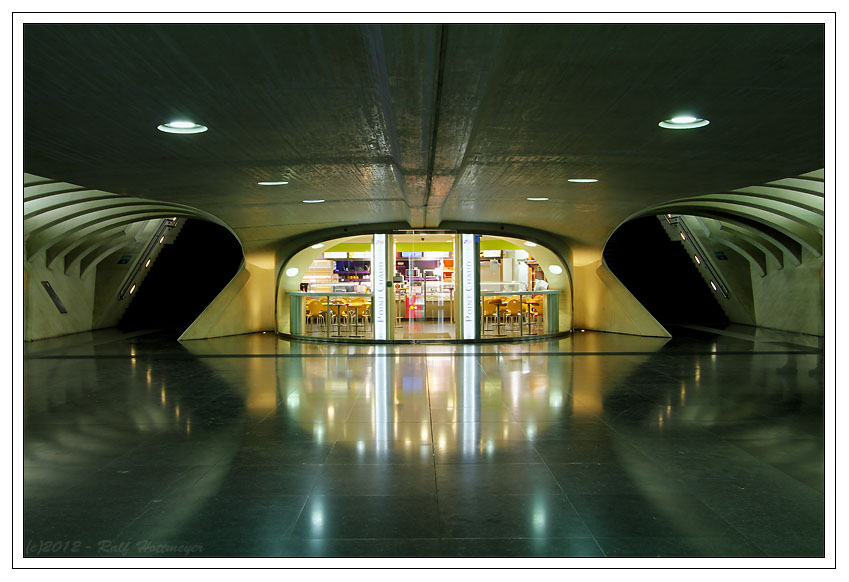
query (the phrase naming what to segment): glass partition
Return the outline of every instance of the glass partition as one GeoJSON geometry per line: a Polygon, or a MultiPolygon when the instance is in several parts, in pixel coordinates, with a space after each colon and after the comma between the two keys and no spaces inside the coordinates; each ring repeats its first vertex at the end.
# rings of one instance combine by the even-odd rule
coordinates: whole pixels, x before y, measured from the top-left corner
{"type": "Polygon", "coordinates": [[[454,243],[460,239],[457,233],[445,232],[397,231],[382,238],[372,235],[356,235],[313,245],[314,255],[306,255],[306,261],[312,261],[303,273],[298,292],[289,292],[289,331],[293,335],[319,339],[352,340],[375,340],[374,313],[385,323],[379,325],[379,340],[457,340],[457,317],[463,320],[463,339],[493,339],[557,334],[571,319],[571,304],[561,313],[559,296],[570,287],[563,279],[556,255],[532,242],[503,236],[476,235],[472,254],[460,266],[454,243]],[[381,271],[386,277],[372,271],[375,267],[373,245],[380,246],[387,261],[381,271]],[[464,269],[477,274],[468,294],[458,286],[464,269]],[[381,279],[380,305],[382,310],[376,311],[374,283],[381,279]],[[459,307],[460,299],[467,296],[472,300],[471,317],[466,318],[469,306],[459,307]],[[550,289],[546,275],[550,269],[554,288],[550,289]],[[474,305],[480,306],[480,316],[475,312],[474,305]]]}
{"type": "Polygon", "coordinates": [[[372,293],[314,292],[294,292],[289,294],[290,300],[291,324],[292,334],[312,338],[331,338],[374,339],[374,332],[371,315],[374,311],[374,299],[372,293]]]}
{"type": "Polygon", "coordinates": [[[559,290],[552,291],[496,292],[481,292],[481,338],[514,337],[551,334],[558,331],[557,315],[559,311],[559,290]]]}

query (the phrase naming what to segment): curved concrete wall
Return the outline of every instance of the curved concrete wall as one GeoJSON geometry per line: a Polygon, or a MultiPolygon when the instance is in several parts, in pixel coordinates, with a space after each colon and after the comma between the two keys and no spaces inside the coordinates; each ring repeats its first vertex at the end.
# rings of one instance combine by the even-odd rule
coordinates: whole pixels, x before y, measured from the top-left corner
{"type": "Polygon", "coordinates": [[[118,195],[29,174],[24,174],[24,339],[28,341],[116,326],[133,297],[127,295],[120,299],[120,292],[130,281],[138,287],[143,281],[147,270],[139,267],[143,253],[154,261],[162,246],[151,246],[151,240],[165,222],[170,225],[166,230],[166,238],[169,243],[179,222],[167,220],[178,217],[192,217],[222,224],[215,216],[186,206],[118,195]],[[65,308],[65,313],[60,313],[41,281],[48,281],[65,308]]]}
{"type": "MultiPolygon", "coordinates": [[[[216,217],[192,208],[115,195],[26,174],[25,195],[25,310],[27,339],[72,333],[117,323],[121,311],[101,305],[114,294],[106,291],[105,277],[89,278],[111,256],[144,240],[145,224],[173,215],[196,217],[222,224],[216,217]],[[39,282],[49,275],[72,307],[75,313],[57,325],[55,309],[39,282]]],[[[823,293],[824,171],[819,171],[738,190],[678,200],[646,209],[633,217],[674,212],[698,217],[699,236],[712,245],[721,245],[750,264],[751,279],[741,283],[749,297],[737,321],[807,333],[822,333],[823,293]],[[808,308],[790,315],[784,306],[796,300],[808,308]]],[[[439,228],[536,242],[538,259],[564,265],[563,275],[550,275],[552,287],[564,290],[560,316],[560,330],[583,329],[647,336],[668,337],[668,333],[603,264],[601,247],[576,247],[559,234],[505,224],[445,222],[439,228]]],[[[195,339],[264,331],[288,331],[288,305],[284,292],[297,289],[300,277],[286,278],[281,271],[288,265],[297,266],[301,275],[319,251],[308,248],[317,242],[359,235],[410,229],[407,223],[375,223],[320,230],[283,240],[274,251],[248,251],[241,270],[184,333],[181,339],[195,339]]],[[[115,286],[121,277],[110,277],[109,285],[115,286]]]]}
{"type": "Polygon", "coordinates": [[[719,252],[730,260],[713,261],[712,265],[723,276],[729,289],[729,298],[717,297],[731,322],[823,336],[825,327],[824,282],[825,170],[821,169],[797,176],[721,193],[710,194],[672,201],[648,209],[640,214],[676,214],[692,228],[692,234],[710,258],[719,252]]]}

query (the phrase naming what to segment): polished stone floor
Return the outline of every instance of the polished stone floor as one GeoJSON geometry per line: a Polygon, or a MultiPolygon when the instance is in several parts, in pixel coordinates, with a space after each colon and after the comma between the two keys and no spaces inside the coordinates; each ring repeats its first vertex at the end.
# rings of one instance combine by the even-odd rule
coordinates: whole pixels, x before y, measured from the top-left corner
{"type": "Polygon", "coordinates": [[[823,347],[817,338],[738,327],[720,331],[682,327],[671,340],[585,332],[560,340],[514,345],[412,345],[381,347],[296,343],[261,334],[179,343],[154,333],[123,334],[111,330],[27,344],[24,358],[23,463],[23,538],[27,556],[89,556],[602,557],[819,557],[826,553],[826,514],[823,347]]]}

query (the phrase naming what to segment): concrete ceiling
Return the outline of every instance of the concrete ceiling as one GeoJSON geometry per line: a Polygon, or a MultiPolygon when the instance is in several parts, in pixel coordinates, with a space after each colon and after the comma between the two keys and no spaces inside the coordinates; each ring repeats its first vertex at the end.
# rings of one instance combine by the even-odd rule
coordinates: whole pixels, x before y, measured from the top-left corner
{"type": "Polygon", "coordinates": [[[274,248],[280,240],[305,232],[352,224],[399,222],[414,228],[436,227],[447,221],[509,223],[553,232],[576,244],[601,246],[617,226],[635,214],[670,201],[730,191],[824,168],[824,27],[820,25],[408,25],[386,26],[332,25],[33,25],[24,25],[24,171],[96,190],[192,207],[229,225],[248,249],[274,248]],[[711,119],[709,126],[691,131],[663,130],[657,123],[683,111],[711,119]],[[206,133],[182,136],[158,132],[157,124],[184,117],[210,127],[206,133]],[[286,186],[262,187],[260,180],[289,180],[286,186]],[[597,184],[574,184],[568,178],[598,178],[597,184]],[[527,196],[550,197],[548,202],[527,202],[527,196]],[[326,199],[325,204],[303,204],[302,199],[326,199]]]}

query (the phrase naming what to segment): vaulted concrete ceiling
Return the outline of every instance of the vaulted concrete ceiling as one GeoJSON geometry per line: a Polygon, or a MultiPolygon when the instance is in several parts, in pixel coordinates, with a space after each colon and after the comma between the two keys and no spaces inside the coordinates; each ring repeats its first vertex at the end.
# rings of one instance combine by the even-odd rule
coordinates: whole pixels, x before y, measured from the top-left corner
{"type": "Polygon", "coordinates": [[[247,249],[272,248],[281,240],[303,232],[351,224],[398,222],[420,229],[451,221],[510,223],[553,232],[576,244],[600,246],[620,223],[645,209],[689,197],[723,193],[824,168],[824,29],[823,25],[409,25],[24,25],[24,171],[95,190],[193,207],[218,218],[235,231],[247,249]],[[709,126],[691,131],[663,130],[657,122],[685,111],[710,119],[709,126]],[[209,126],[204,134],[176,135],[159,132],[156,125],[181,117],[209,126]],[[287,186],[259,187],[261,180],[289,180],[287,186]],[[569,183],[568,178],[598,178],[593,184],[569,183]],[[303,199],[326,199],[324,204],[303,204],[303,199]],[[528,202],[528,197],[550,197],[548,202],[528,202]]]}

